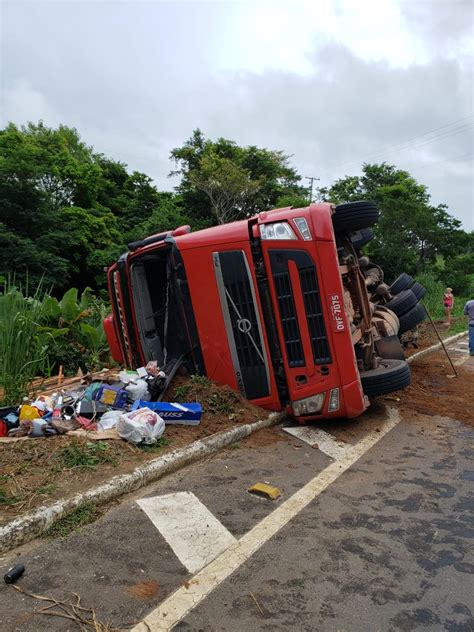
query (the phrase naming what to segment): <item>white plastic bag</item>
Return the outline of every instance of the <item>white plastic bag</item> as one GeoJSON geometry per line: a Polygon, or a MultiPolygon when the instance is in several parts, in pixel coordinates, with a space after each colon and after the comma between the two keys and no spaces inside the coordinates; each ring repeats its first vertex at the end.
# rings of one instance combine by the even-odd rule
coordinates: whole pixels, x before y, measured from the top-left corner
{"type": "Polygon", "coordinates": [[[124,411],[116,410],[105,412],[97,423],[97,429],[100,431],[105,431],[114,428],[117,424],[120,417],[124,411]]]}
{"type": "Polygon", "coordinates": [[[121,414],[116,427],[119,436],[135,444],[143,443],[150,444],[154,443],[163,435],[165,428],[165,422],[158,414],[148,408],[141,408],[134,411],[121,414]]]}
{"type": "Polygon", "coordinates": [[[128,383],[125,387],[130,399],[134,401],[141,399],[143,401],[149,401],[150,397],[150,394],[148,390],[148,385],[145,379],[138,378],[137,379],[128,383]]]}

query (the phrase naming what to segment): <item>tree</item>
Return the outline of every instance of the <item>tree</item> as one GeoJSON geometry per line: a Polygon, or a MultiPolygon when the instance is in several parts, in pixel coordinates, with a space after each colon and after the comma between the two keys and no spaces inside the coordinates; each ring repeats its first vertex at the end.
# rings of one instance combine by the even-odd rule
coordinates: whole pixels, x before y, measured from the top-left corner
{"type": "Polygon", "coordinates": [[[159,204],[160,195],[149,177],[139,172],[127,173],[126,166],[96,153],[82,142],[76,130],[63,126],[53,130],[41,123],[20,128],[12,124],[0,131],[0,275],[14,274],[18,282],[27,281],[34,287],[41,279],[58,292],[75,283],[81,290],[89,284],[95,289],[105,288],[106,280],[103,267],[111,264],[120,252],[124,250],[128,235],[151,216],[159,204]]]}
{"type": "Polygon", "coordinates": [[[190,139],[182,146],[171,151],[171,158],[178,168],[169,175],[181,175],[181,183],[175,188],[182,196],[185,204],[199,218],[210,220],[214,217],[219,222],[245,217],[275,207],[278,199],[285,195],[304,195],[305,189],[299,185],[300,177],[288,163],[289,157],[282,152],[262,149],[255,146],[241,147],[231,140],[220,138],[215,141],[206,139],[200,129],[195,129],[190,139]]]}
{"type": "Polygon", "coordinates": [[[337,203],[366,199],[373,199],[377,203],[381,211],[380,221],[375,228],[375,239],[369,244],[368,252],[384,269],[389,280],[403,271],[415,274],[428,265],[433,264],[438,256],[451,257],[463,251],[467,245],[467,235],[461,228],[461,222],[449,214],[445,205],[432,206],[427,188],[415,180],[408,172],[398,169],[394,166],[383,163],[379,165],[363,164],[362,176],[350,176],[337,181],[329,188],[319,190],[324,199],[337,203]]]}
{"type": "Polygon", "coordinates": [[[189,183],[198,190],[205,193],[209,199],[212,212],[215,216],[218,224],[223,224],[230,221],[244,217],[249,214],[249,207],[253,197],[257,192],[260,186],[260,180],[252,180],[249,172],[228,158],[217,156],[214,151],[205,154],[200,163],[199,169],[192,171],[189,175],[189,183]]]}

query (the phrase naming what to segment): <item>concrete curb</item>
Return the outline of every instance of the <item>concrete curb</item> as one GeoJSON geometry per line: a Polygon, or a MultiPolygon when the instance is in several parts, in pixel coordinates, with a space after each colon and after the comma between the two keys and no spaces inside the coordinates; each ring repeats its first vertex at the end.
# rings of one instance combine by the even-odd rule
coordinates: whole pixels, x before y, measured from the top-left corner
{"type": "Polygon", "coordinates": [[[271,413],[267,418],[254,423],[237,426],[229,430],[195,442],[186,447],[175,450],[136,468],[131,473],[115,476],[109,481],[87,491],[39,508],[21,517],[15,519],[0,528],[0,553],[3,553],[31,540],[43,532],[57,520],[87,503],[103,504],[122,495],[136,490],[143,486],[204,457],[214,454],[226,446],[244,438],[256,431],[276,424],[285,417],[285,413],[271,413]]]}
{"type": "MultiPolygon", "coordinates": [[[[441,343],[438,343],[428,348],[418,352],[407,358],[407,362],[409,363],[426,355],[442,348],[441,343]]],[[[467,336],[467,332],[461,332],[461,333],[454,335],[443,340],[445,346],[463,337],[467,336]]]]}

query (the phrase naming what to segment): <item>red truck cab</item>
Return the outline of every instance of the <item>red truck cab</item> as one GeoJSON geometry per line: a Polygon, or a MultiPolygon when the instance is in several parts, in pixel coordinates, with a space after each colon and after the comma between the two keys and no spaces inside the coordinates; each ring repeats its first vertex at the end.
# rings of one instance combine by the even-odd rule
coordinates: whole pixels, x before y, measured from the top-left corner
{"type": "Polygon", "coordinates": [[[375,368],[373,355],[367,355],[380,331],[372,321],[374,309],[370,307],[367,286],[351,246],[343,247],[336,236],[332,220],[334,205],[322,203],[303,208],[284,208],[261,213],[255,217],[191,233],[187,226],[131,244],[129,250],[107,272],[113,314],[103,323],[114,360],[130,367],[137,367],[155,359],[170,377],[183,362],[191,373],[202,373],[217,383],[229,385],[257,405],[270,410],[286,410],[300,421],[334,417],[353,417],[361,414],[370,404],[362,386],[361,371],[375,368]],[[361,345],[365,341],[357,355],[355,344],[361,345]]]}

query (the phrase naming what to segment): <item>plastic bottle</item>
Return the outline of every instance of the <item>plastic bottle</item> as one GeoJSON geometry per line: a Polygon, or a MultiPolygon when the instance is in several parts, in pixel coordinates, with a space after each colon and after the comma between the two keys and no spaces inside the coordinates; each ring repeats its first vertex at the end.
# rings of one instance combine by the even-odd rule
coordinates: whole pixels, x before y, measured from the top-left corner
{"type": "Polygon", "coordinates": [[[9,569],[5,575],[4,574],[4,579],[5,583],[10,584],[14,583],[18,579],[22,576],[25,570],[25,566],[18,564],[9,569]]]}
{"type": "Polygon", "coordinates": [[[59,395],[56,399],[53,406],[52,418],[55,419],[61,418],[61,414],[63,402],[63,396],[59,395]]]}

